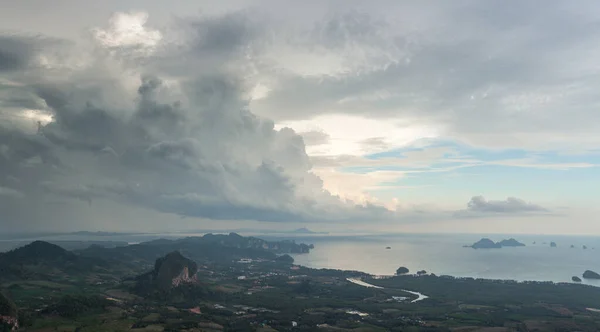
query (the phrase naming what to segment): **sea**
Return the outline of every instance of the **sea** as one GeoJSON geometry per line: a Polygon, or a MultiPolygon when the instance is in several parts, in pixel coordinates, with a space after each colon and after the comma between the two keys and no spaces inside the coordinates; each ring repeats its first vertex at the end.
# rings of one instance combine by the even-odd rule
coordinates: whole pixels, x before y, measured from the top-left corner
{"type": "MultiPolygon", "coordinates": [[[[412,273],[422,270],[439,275],[493,279],[507,279],[519,281],[537,281],[572,282],[572,276],[581,276],[585,270],[600,272],[600,237],[543,235],[495,235],[451,234],[397,234],[399,235],[345,236],[324,236],[295,239],[299,241],[312,243],[316,246],[309,254],[295,255],[295,263],[301,265],[314,268],[327,268],[362,271],[377,275],[392,275],[399,266],[407,267],[412,273]],[[498,249],[477,249],[462,247],[473,243],[485,236],[495,241],[513,238],[527,245],[524,247],[506,247],[498,249]],[[555,242],[557,246],[551,247],[550,242],[555,242]],[[588,249],[583,249],[584,244],[588,249]]],[[[600,287],[600,280],[583,279],[583,283],[600,287]]]]}
{"type": "MultiPolygon", "coordinates": [[[[314,244],[314,248],[307,254],[294,254],[295,264],[316,268],[325,268],[361,271],[377,275],[392,275],[398,267],[405,266],[413,273],[422,270],[439,275],[493,279],[506,279],[520,281],[537,281],[570,282],[573,276],[581,277],[584,271],[591,270],[600,273],[600,237],[594,236],[483,234],[367,234],[358,235],[327,234],[241,234],[259,237],[268,240],[292,239],[298,243],[302,242],[314,244]],[[471,249],[463,246],[472,244],[485,237],[496,241],[512,238],[524,243],[526,247],[506,247],[499,249],[471,249]],[[558,246],[550,247],[550,242],[555,242],[558,246]]],[[[108,236],[80,236],[68,235],[20,238],[8,237],[0,238],[0,251],[8,250],[17,246],[25,244],[37,238],[48,241],[88,241],[92,240],[115,241],[124,241],[132,244],[159,238],[178,238],[188,236],[201,236],[202,233],[167,233],[163,234],[135,234],[108,236]]],[[[600,280],[583,279],[583,283],[600,287],[600,280]]]]}

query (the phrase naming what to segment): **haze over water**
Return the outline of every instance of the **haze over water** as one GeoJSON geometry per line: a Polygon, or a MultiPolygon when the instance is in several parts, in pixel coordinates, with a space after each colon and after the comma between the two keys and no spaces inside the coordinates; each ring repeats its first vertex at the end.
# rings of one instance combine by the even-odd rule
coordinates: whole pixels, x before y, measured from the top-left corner
{"type": "MultiPolygon", "coordinates": [[[[532,280],[538,281],[571,282],[571,276],[581,276],[585,270],[600,272],[600,237],[584,236],[538,235],[492,235],[470,234],[415,234],[377,235],[347,235],[333,234],[327,235],[265,234],[241,232],[245,236],[253,236],[269,240],[293,239],[297,242],[311,243],[315,245],[309,254],[294,255],[295,263],[306,267],[356,270],[379,275],[392,275],[399,266],[404,266],[410,269],[411,273],[422,270],[439,275],[493,279],[532,280]],[[499,249],[480,249],[464,248],[463,245],[470,245],[483,237],[487,237],[495,241],[513,238],[527,245],[523,247],[507,247],[499,249]],[[557,243],[557,248],[551,248],[549,244],[553,241],[557,243]],[[584,251],[583,244],[589,248],[584,251]]],[[[201,236],[205,233],[161,233],[159,234],[125,234],[105,236],[88,236],[72,234],[22,237],[0,239],[0,251],[5,251],[30,242],[38,238],[47,241],[123,241],[132,244],[160,238],[178,238],[190,236],[201,236]]],[[[583,283],[600,286],[600,281],[582,279],[583,283]]]]}
{"type": "MultiPolygon", "coordinates": [[[[600,271],[600,237],[542,235],[538,236],[498,235],[488,237],[495,241],[513,237],[527,245],[522,247],[495,249],[482,249],[462,248],[465,243],[469,245],[479,240],[483,235],[451,235],[408,234],[391,236],[337,237],[314,237],[301,240],[315,243],[315,248],[307,255],[295,255],[296,263],[307,267],[358,270],[374,274],[392,275],[399,266],[405,266],[413,272],[422,270],[439,275],[450,275],[458,277],[470,277],[492,279],[511,279],[520,281],[531,280],[539,281],[570,282],[572,276],[581,276],[585,270],[600,271]],[[548,243],[555,241],[559,247],[551,248],[548,243]],[[582,249],[583,244],[587,246],[587,250],[582,249]],[[388,245],[392,249],[385,249],[388,245]]],[[[583,283],[600,286],[600,281],[583,279],[583,283]]]]}

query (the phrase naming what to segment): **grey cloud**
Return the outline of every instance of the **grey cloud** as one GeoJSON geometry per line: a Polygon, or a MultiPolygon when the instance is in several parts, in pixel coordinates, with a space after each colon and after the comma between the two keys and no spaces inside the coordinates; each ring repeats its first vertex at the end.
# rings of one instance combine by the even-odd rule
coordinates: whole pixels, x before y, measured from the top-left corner
{"type": "Polygon", "coordinates": [[[328,143],[330,139],[330,135],[324,132],[320,131],[309,131],[307,132],[302,132],[298,134],[302,136],[302,137],[304,141],[305,145],[310,146],[326,144],[328,143]]]}
{"type": "MultiPolygon", "coordinates": [[[[253,102],[257,112],[278,120],[298,120],[326,113],[347,113],[384,119],[407,118],[413,123],[443,128],[445,134],[472,144],[512,147],[518,144],[539,147],[560,139],[565,144],[574,146],[583,141],[591,148],[599,142],[594,134],[599,130],[595,109],[599,101],[595,92],[600,86],[600,81],[591,77],[597,72],[594,59],[598,56],[596,45],[600,40],[600,26],[596,18],[600,8],[596,2],[586,1],[576,8],[552,1],[542,7],[532,3],[521,3],[508,6],[501,2],[458,1],[451,4],[438,3],[439,7],[430,17],[424,13],[432,8],[430,4],[411,4],[405,14],[396,12],[390,4],[390,17],[386,20],[362,19],[356,28],[384,40],[387,48],[378,50],[391,55],[388,63],[381,59],[380,66],[340,75],[318,77],[287,74],[277,77],[272,91],[267,97],[253,102]],[[403,18],[412,23],[409,12],[419,18],[411,29],[398,28],[403,18]],[[578,139],[569,134],[574,131],[581,133],[578,139]]],[[[369,38],[364,38],[357,32],[339,37],[337,17],[319,25],[336,27],[329,32],[334,40],[344,40],[366,50],[374,47],[369,38]]],[[[324,43],[329,39],[315,38],[324,43]]]]}
{"type": "Polygon", "coordinates": [[[23,198],[24,196],[24,194],[14,189],[0,186],[0,196],[8,197],[13,198],[23,198]]]}
{"type": "MultiPolygon", "coordinates": [[[[367,216],[381,218],[394,216],[390,211],[373,205],[361,206],[343,202],[323,189],[322,181],[312,173],[303,138],[289,128],[275,130],[273,121],[256,116],[248,108],[245,71],[234,65],[238,60],[237,46],[245,42],[244,23],[230,27],[235,16],[213,17],[209,22],[188,24],[182,42],[186,48],[157,48],[156,54],[134,64],[122,60],[128,54],[92,53],[97,58],[89,67],[68,70],[70,74],[55,80],[57,69],[32,68],[36,75],[15,76],[21,83],[12,89],[38,103],[42,110],[52,113],[53,121],[42,125],[37,133],[0,125],[0,162],[2,196],[22,197],[29,203],[11,204],[0,197],[0,206],[10,222],[25,228],[38,226],[46,220],[52,222],[76,212],[82,217],[71,221],[73,227],[87,219],[96,219],[100,210],[95,206],[135,207],[184,216],[223,220],[293,221],[344,221],[359,220],[367,216]],[[127,87],[125,79],[120,76],[124,70],[139,73],[137,88],[127,87]],[[204,70],[206,63],[196,62],[205,52],[213,55],[210,69],[204,70]],[[94,63],[108,63],[113,66],[124,66],[123,70],[105,71],[94,63]],[[202,29],[200,45],[197,34],[188,34],[189,30],[202,29]],[[47,208],[48,203],[61,203],[63,213],[57,208],[47,208]]],[[[12,105],[24,108],[25,102],[12,105]]],[[[37,45],[43,53],[43,45],[37,45]]]]}
{"type": "Polygon", "coordinates": [[[34,51],[31,43],[26,39],[20,38],[13,36],[0,35],[0,72],[18,70],[27,67],[34,51]]]}
{"type": "Polygon", "coordinates": [[[44,49],[50,55],[54,55],[58,48],[66,45],[66,42],[54,38],[38,35],[23,35],[11,33],[7,33],[0,31],[0,71],[9,77],[19,71],[29,70],[36,67],[40,66],[39,62],[41,53],[44,49]],[[50,51],[55,53],[50,53],[50,51]]]}
{"type": "Polygon", "coordinates": [[[514,197],[509,197],[505,200],[487,200],[482,196],[474,196],[467,204],[467,209],[454,212],[456,217],[461,217],[491,215],[529,214],[536,213],[550,213],[549,210],[539,205],[525,201],[522,199],[514,197]]]}
{"type": "Polygon", "coordinates": [[[257,36],[261,34],[261,26],[257,17],[261,14],[253,12],[247,11],[237,11],[220,16],[212,17],[205,17],[200,19],[192,18],[185,20],[193,32],[194,38],[191,44],[193,52],[202,54],[206,52],[213,54],[230,54],[251,43],[256,41],[257,36]]]}

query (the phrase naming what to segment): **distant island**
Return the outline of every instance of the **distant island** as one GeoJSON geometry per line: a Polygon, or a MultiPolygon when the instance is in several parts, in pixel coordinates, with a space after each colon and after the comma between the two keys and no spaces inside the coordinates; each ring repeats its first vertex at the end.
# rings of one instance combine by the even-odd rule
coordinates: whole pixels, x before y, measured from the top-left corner
{"type": "Polygon", "coordinates": [[[483,238],[470,246],[464,246],[469,247],[475,249],[490,249],[506,247],[521,247],[526,245],[520,242],[519,242],[513,238],[507,239],[497,242],[495,242],[488,238],[483,238]]]}
{"type": "Polygon", "coordinates": [[[586,279],[600,279],[600,274],[599,274],[595,272],[590,270],[586,270],[583,274],[583,278],[586,279]]]}
{"type": "Polygon", "coordinates": [[[503,247],[519,247],[524,246],[526,245],[518,241],[513,238],[511,238],[507,240],[505,239],[497,243],[499,244],[503,247]]]}
{"type": "Polygon", "coordinates": [[[128,235],[135,234],[137,233],[133,233],[125,232],[126,233],[115,232],[95,231],[96,232],[90,231],[77,231],[75,232],[67,233],[68,235],[89,236],[111,236],[128,235]]]}
{"type": "Polygon", "coordinates": [[[304,227],[291,231],[289,231],[289,233],[300,234],[330,234],[327,232],[316,232],[309,229],[305,227],[304,227]]]}
{"type": "Polygon", "coordinates": [[[550,245],[550,247],[557,247],[557,244],[555,242],[551,242],[550,245]]]}

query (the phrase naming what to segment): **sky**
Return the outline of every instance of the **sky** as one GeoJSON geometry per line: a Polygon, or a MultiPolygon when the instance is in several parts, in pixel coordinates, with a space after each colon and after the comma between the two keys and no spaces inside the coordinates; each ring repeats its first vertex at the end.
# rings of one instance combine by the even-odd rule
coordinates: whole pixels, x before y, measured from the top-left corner
{"type": "Polygon", "coordinates": [[[476,1],[279,1],[196,1],[112,0],[88,2],[69,0],[0,0],[0,173],[0,231],[170,231],[237,228],[286,229],[305,227],[320,231],[600,234],[598,189],[600,157],[600,2],[583,0],[575,5],[565,1],[476,1]]]}

